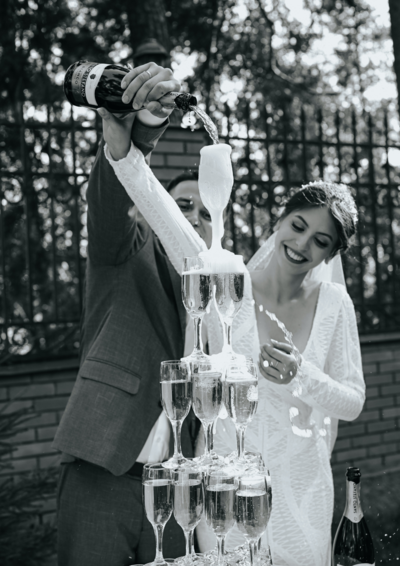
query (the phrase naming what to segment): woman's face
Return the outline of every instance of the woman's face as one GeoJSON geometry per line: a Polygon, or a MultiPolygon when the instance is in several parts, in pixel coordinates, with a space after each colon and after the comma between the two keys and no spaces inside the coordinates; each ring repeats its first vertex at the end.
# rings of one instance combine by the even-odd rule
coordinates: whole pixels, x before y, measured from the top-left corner
{"type": "Polygon", "coordinates": [[[337,244],[338,236],[332,215],[326,207],[315,207],[295,211],[291,213],[280,222],[276,235],[275,248],[280,265],[294,274],[302,274],[315,267],[325,260],[330,257],[337,244]]]}
{"type": "Polygon", "coordinates": [[[194,180],[186,180],[181,182],[172,189],[170,193],[178,205],[184,215],[192,225],[197,232],[205,242],[208,248],[210,247],[212,239],[212,231],[211,218],[209,213],[202,203],[199,192],[198,181],[194,180]]]}

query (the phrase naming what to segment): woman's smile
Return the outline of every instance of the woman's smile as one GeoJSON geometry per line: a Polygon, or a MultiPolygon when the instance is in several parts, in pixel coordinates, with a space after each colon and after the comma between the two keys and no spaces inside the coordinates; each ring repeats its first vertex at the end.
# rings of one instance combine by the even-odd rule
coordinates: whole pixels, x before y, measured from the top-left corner
{"type": "Polygon", "coordinates": [[[285,255],[286,257],[291,263],[300,264],[304,263],[308,261],[305,257],[297,252],[296,252],[291,248],[284,244],[283,245],[285,251],[285,255]]]}

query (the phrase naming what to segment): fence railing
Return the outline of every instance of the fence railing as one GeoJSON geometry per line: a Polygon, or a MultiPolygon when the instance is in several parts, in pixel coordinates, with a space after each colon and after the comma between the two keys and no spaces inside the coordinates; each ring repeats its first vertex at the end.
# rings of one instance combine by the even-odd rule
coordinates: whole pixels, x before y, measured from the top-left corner
{"type": "MultiPolygon", "coordinates": [[[[248,259],[266,237],[285,196],[291,188],[319,178],[350,184],[359,209],[360,221],[355,245],[344,260],[347,285],[356,307],[360,334],[390,332],[400,329],[400,189],[400,147],[395,119],[384,114],[373,117],[358,116],[355,112],[322,114],[309,109],[290,112],[259,110],[250,103],[245,110],[245,119],[240,123],[226,110],[220,121],[222,136],[231,146],[236,177],[227,246],[248,259]]],[[[1,255],[0,266],[0,364],[41,357],[75,355],[79,346],[79,323],[83,300],[83,285],[87,242],[85,193],[89,174],[99,139],[99,123],[82,116],[74,119],[73,113],[54,118],[49,108],[31,120],[21,108],[18,116],[0,116],[0,175],[1,179],[0,220],[1,255]]],[[[181,132],[190,138],[190,131],[181,132]]]]}

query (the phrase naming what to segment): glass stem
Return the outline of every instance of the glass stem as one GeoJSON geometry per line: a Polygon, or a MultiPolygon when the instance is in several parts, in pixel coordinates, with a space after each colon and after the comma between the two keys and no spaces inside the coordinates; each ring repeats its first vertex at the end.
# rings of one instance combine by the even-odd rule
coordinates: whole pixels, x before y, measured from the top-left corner
{"type": "Polygon", "coordinates": [[[163,540],[163,534],[164,526],[161,524],[157,524],[154,528],[155,535],[156,541],[156,550],[155,563],[160,562],[158,563],[163,563],[164,561],[162,548],[163,540]]]}
{"type": "Polygon", "coordinates": [[[204,432],[205,436],[205,455],[209,455],[213,448],[213,423],[203,423],[204,432]]]}
{"type": "Polygon", "coordinates": [[[202,317],[196,317],[193,319],[194,327],[194,352],[203,352],[203,349],[201,333],[202,321],[202,317]]]}
{"type": "Polygon", "coordinates": [[[223,350],[226,352],[231,352],[232,350],[232,343],[231,345],[232,337],[232,323],[223,322],[225,323],[223,325],[225,330],[224,335],[224,345],[223,350]]]}
{"type": "Polygon", "coordinates": [[[186,534],[185,532],[186,542],[186,556],[194,556],[194,529],[192,529],[186,534]]]}
{"type": "Polygon", "coordinates": [[[267,528],[265,533],[266,543],[266,548],[269,562],[268,563],[267,562],[268,566],[273,566],[272,557],[269,542],[268,528],[267,528]]]}
{"type": "Polygon", "coordinates": [[[223,566],[223,563],[225,551],[225,536],[217,536],[217,553],[218,551],[217,562],[218,566],[223,566]]]}
{"type": "Polygon", "coordinates": [[[256,554],[255,547],[255,541],[250,539],[249,544],[250,558],[250,562],[251,566],[253,566],[255,563],[255,558],[256,554]]]}
{"type": "Polygon", "coordinates": [[[180,421],[173,421],[175,422],[171,422],[173,431],[174,441],[174,453],[173,457],[176,458],[180,456],[182,456],[181,443],[181,432],[182,422],[180,421]]]}
{"type": "Polygon", "coordinates": [[[245,432],[245,428],[241,427],[237,427],[236,430],[237,446],[238,456],[239,458],[243,456],[244,454],[244,450],[245,432]]]}

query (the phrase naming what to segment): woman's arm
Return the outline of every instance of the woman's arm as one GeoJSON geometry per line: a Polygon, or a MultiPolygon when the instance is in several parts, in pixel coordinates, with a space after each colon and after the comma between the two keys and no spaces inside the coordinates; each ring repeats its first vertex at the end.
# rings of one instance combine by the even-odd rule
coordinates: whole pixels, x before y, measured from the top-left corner
{"type": "Polygon", "coordinates": [[[361,412],[365,399],[365,385],[362,368],[361,354],[354,308],[353,304],[347,293],[343,293],[341,305],[325,365],[326,373],[322,371],[310,362],[303,359],[301,366],[300,374],[291,381],[287,387],[304,402],[311,406],[332,417],[348,421],[354,420],[361,412]]]}
{"type": "Polygon", "coordinates": [[[106,144],[105,154],[118,179],[124,187],[128,195],[137,206],[143,216],[159,238],[177,272],[181,275],[183,258],[187,256],[194,256],[207,249],[205,243],[184,216],[174,200],[158,181],[146,163],[142,152],[132,144],[129,153],[125,158],[118,161],[113,160],[106,144]]]}

